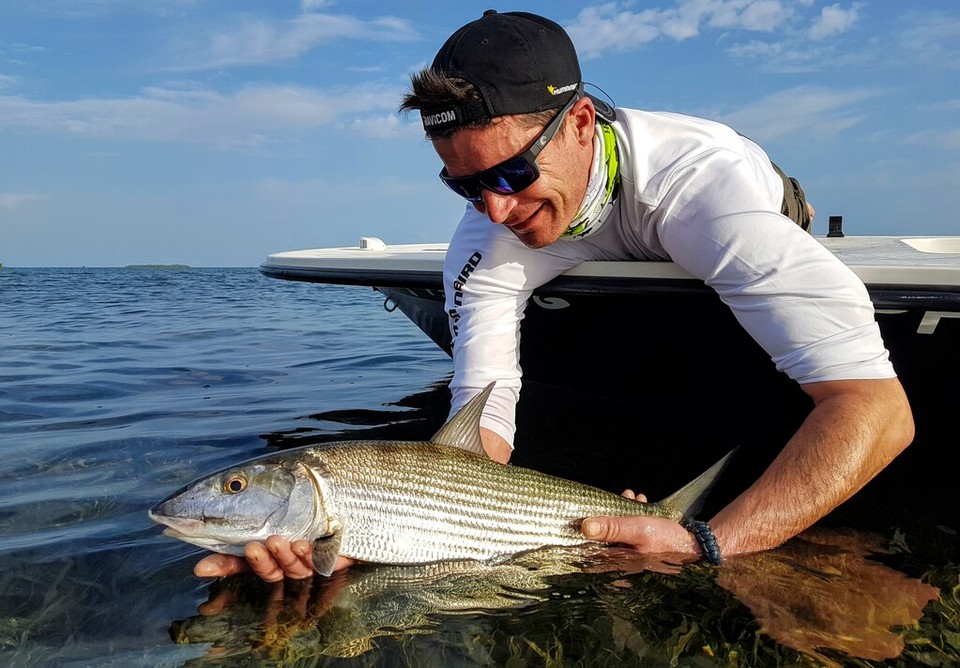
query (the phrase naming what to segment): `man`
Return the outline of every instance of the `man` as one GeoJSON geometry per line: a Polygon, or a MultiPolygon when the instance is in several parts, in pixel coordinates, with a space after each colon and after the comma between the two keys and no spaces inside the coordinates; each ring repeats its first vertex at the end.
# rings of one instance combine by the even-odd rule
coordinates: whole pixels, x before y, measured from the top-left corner
{"type": "MultiPolygon", "coordinates": [[[[711,560],[772,548],[804,530],[858,491],[913,440],[913,423],[909,405],[884,348],[866,290],[858,278],[807,233],[813,215],[797,182],[785,176],[756,144],[722,124],[686,116],[609,107],[584,94],[575,47],[560,25],[534,14],[489,12],[451,35],[429,68],[415,75],[401,109],[420,111],[424,128],[442,162],[441,180],[470,203],[448,249],[445,273],[446,301],[454,343],[453,412],[490,381],[497,381],[480,426],[487,455],[504,463],[510,458],[520,384],[519,343],[521,316],[532,290],[586,259],[673,261],[714,289],[747,331],[814,401],[814,409],[769,468],[752,486],[709,521],[683,525],[656,518],[587,518],[581,526],[586,539],[628,544],[647,554],[702,555],[711,560]]],[[[249,566],[267,580],[310,576],[310,545],[274,537],[246,549],[249,566]]],[[[214,554],[197,564],[198,576],[225,575],[248,567],[240,559],[214,554]]]]}

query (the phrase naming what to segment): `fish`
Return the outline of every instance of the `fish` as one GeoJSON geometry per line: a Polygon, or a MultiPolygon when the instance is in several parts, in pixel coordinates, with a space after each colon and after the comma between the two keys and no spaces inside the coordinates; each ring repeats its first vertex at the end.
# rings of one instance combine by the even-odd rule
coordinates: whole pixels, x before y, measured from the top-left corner
{"type": "Polygon", "coordinates": [[[312,565],[317,574],[330,576],[339,555],[367,563],[408,565],[457,560],[491,561],[548,546],[572,546],[590,543],[579,530],[582,519],[595,516],[654,516],[680,522],[693,517],[735,450],[678,491],[659,502],[642,503],[608,491],[522,467],[498,463],[483,455],[478,422],[493,386],[492,382],[459,410],[429,441],[346,441],[296,448],[250,459],[201,478],[179,489],[147,511],[150,519],[167,527],[163,534],[215,552],[242,556],[245,544],[275,535],[312,542],[312,565]]]}

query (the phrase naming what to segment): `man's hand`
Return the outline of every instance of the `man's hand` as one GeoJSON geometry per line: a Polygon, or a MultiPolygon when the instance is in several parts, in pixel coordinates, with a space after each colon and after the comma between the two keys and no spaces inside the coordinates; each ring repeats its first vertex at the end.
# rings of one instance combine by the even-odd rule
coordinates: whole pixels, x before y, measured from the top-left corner
{"type": "MultiPolygon", "coordinates": [[[[270,536],[263,544],[256,542],[248,543],[245,547],[245,559],[231,555],[213,554],[203,558],[195,566],[194,573],[199,577],[223,577],[250,570],[262,579],[269,582],[278,582],[285,578],[296,579],[306,579],[314,574],[312,563],[312,546],[306,539],[292,542],[282,536],[270,536]]],[[[338,557],[335,567],[335,571],[344,569],[354,563],[350,558],[338,557]]]]}
{"type": "Polygon", "coordinates": [[[588,540],[626,545],[644,553],[659,554],[700,555],[700,549],[694,536],[686,529],[675,521],[653,516],[636,516],[632,517],[594,517],[585,519],[581,525],[581,531],[588,540]]]}
{"type": "MultiPolygon", "coordinates": [[[[637,551],[652,555],[673,555],[677,556],[700,555],[700,549],[696,540],[690,532],[674,521],[652,516],[615,517],[600,516],[583,519],[581,530],[585,538],[599,542],[612,543],[628,546],[637,551]]],[[[646,496],[627,489],[621,494],[626,498],[643,503],[647,502],[646,496]]]]}

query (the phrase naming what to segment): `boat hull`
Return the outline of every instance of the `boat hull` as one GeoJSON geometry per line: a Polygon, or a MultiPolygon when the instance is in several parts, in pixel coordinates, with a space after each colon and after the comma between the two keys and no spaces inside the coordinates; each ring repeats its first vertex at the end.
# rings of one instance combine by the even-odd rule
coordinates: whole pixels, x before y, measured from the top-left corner
{"type": "MultiPolygon", "coordinates": [[[[577,468],[579,481],[607,488],[640,485],[635,472],[654,467],[659,476],[643,488],[654,499],[733,446],[740,446],[735,475],[728,472],[712,498],[722,504],[755,479],[788,440],[813,406],[810,400],[743,329],[713,291],[669,263],[588,263],[535,291],[522,322],[521,355],[525,386],[518,409],[517,463],[569,476],[562,461],[582,461],[585,447],[592,460],[577,468]],[[571,438],[585,423],[591,429],[571,438]]],[[[854,512],[861,526],[866,518],[886,523],[915,518],[918,507],[930,521],[960,529],[960,495],[949,493],[960,465],[953,414],[960,399],[960,255],[948,243],[947,252],[922,255],[912,247],[909,264],[886,253],[890,239],[847,244],[848,263],[863,278],[876,310],[877,321],[914,412],[917,429],[915,443],[859,495],[831,515],[841,519],[854,512]]],[[[288,266],[266,263],[260,271],[278,278],[373,286],[385,295],[387,307],[399,309],[449,355],[450,338],[443,306],[442,253],[424,265],[333,266],[327,261],[288,266]]]]}

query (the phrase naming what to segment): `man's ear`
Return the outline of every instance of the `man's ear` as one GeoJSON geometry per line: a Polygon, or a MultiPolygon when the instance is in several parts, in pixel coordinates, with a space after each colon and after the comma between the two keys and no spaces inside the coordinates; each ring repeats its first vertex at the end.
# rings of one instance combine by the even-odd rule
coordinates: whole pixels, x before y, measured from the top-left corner
{"type": "Polygon", "coordinates": [[[573,119],[578,142],[583,145],[592,144],[596,120],[596,112],[592,100],[588,97],[584,96],[576,102],[570,113],[573,119]]]}

